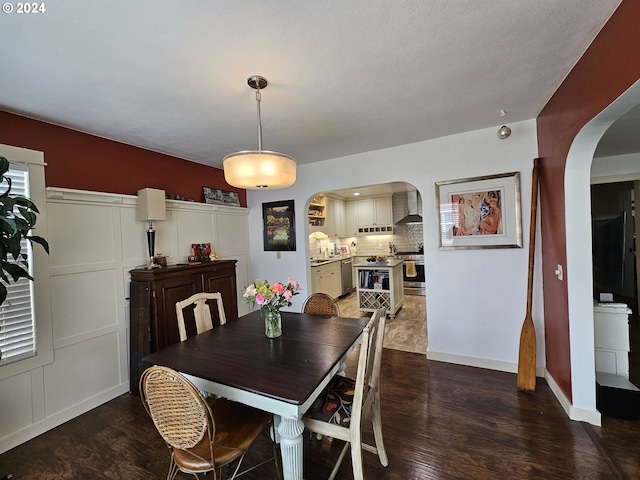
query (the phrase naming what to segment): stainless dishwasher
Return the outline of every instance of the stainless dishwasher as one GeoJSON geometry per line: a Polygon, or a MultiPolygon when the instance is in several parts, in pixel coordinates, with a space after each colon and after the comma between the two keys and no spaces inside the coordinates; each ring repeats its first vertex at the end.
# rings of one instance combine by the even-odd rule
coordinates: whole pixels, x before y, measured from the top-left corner
{"type": "Polygon", "coordinates": [[[342,291],[343,296],[350,293],[354,290],[352,276],[353,258],[350,258],[341,260],[341,269],[342,291]]]}

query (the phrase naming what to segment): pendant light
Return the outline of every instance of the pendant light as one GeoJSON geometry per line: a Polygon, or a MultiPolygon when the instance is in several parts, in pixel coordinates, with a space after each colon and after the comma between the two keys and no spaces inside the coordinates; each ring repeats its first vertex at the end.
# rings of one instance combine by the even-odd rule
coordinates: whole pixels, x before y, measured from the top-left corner
{"type": "Polygon", "coordinates": [[[224,175],[227,183],[237,188],[252,189],[276,189],[291,186],[296,181],[296,160],[292,157],[285,154],[262,149],[262,131],[260,105],[261,97],[261,92],[268,84],[267,79],[258,75],[249,77],[247,81],[250,87],[256,89],[256,94],[258,125],[258,150],[247,150],[230,154],[224,157],[223,162],[224,175]]]}
{"type": "Polygon", "coordinates": [[[498,130],[497,135],[497,137],[502,140],[507,139],[511,134],[511,129],[507,126],[503,126],[498,130]]]}
{"type": "MultiPolygon", "coordinates": [[[[498,130],[497,135],[497,137],[502,140],[509,138],[511,134],[511,130],[508,126],[504,125],[498,130]]],[[[504,110],[500,110],[500,116],[503,117],[506,115],[506,111],[503,109],[504,110]]]]}

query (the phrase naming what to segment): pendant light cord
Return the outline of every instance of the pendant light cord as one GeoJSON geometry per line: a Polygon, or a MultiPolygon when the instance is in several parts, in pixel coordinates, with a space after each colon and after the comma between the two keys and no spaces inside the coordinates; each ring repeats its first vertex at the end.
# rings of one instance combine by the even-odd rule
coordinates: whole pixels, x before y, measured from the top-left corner
{"type": "Polygon", "coordinates": [[[261,97],[260,88],[257,88],[256,91],[257,113],[258,125],[257,124],[258,142],[258,151],[262,151],[262,134],[261,115],[261,111],[260,107],[261,97]]]}

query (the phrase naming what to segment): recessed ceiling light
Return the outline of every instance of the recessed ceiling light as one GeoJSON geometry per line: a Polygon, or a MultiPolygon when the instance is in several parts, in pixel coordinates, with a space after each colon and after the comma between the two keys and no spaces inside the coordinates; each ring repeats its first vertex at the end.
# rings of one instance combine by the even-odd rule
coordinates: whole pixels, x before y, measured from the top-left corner
{"type": "Polygon", "coordinates": [[[361,194],[358,192],[354,192],[353,194],[354,196],[358,196],[361,194]]]}

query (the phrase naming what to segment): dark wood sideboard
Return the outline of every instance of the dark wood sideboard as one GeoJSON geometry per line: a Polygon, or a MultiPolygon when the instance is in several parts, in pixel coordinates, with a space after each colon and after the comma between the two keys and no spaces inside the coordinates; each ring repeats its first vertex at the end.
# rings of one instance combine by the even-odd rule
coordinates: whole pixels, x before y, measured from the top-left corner
{"type": "MultiPolygon", "coordinates": [[[[236,278],[236,260],[219,260],[196,265],[180,265],[150,269],[138,269],[130,271],[131,280],[130,287],[130,391],[137,394],[140,375],[148,366],[141,360],[145,355],[179,342],[179,336],[175,306],[176,302],[183,300],[197,292],[218,292],[222,294],[226,319],[230,321],[238,318],[236,278]]],[[[214,326],[220,324],[216,309],[211,309],[214,326]]]]}

